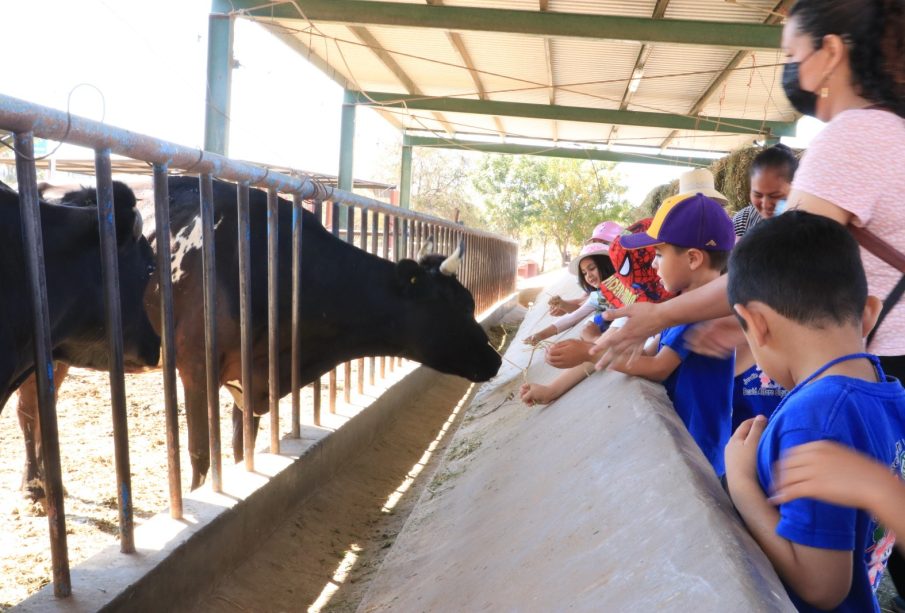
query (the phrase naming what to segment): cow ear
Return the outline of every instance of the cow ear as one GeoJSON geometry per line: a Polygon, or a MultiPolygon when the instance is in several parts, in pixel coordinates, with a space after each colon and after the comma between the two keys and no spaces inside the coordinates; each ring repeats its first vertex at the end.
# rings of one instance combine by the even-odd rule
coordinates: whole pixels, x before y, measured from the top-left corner
{"type": "Polygon", "coordinates": [[[118,181],[113,181],[113,193],[116,221],[117,241],[120,246],[132,240],[137,240],[141,233],[141,218],[136,208],[136,199],[133,191],[126,185],[118,181]]]}
{"type": "Polygon", "coordinates": [[[396,268],[397,281],[401,290],[405,291],[412,287],[424,282],[425,278],[425,274],[424,270],[419,264],[412,260],[408,259],[404,259],[397,263],[396,268]]]}

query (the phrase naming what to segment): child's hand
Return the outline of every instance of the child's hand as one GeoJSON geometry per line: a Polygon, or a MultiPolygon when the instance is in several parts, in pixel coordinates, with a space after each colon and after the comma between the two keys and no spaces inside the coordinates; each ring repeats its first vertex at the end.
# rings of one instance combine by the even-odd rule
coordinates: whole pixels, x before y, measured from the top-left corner
{"type": "Polygon", "coordinates": [[[554,400],[551,392],[548,386],[537,384],[526,383],[521,386],[520,391],[520,398],[522,402],[529,406],[533,406],[536,404],[548,404],[554,400]]]}
{"type": "Polygon", "coordinates": [[[524,338],[523,341],[526,344],[533,346],[537,345],[537,344],[540,340],[536,334],[532,334],[524,338]]]}
{"type": "Polygon", "coordinates": [[[859,508],[870,508],[874,494],[886,491],[899,486],[897,479],[888,468],[868,457],[840,444],[829,441],[817,441],[792,448],[776,466],[775,492],[770,500],[775,504],[781,504],[799,498],[816,498],[836,505],[859,508]]]}
{"type": "Polygon", "coordinates": [[[730,439],[725,449],[726,478],[731,493],[733,489],[753,484],[760,488],[757,473],[757,447],[767,422],[764,416],[760,416],[742,422],[730,439]]]}
{"type": "Polygon", "coordinates": [[[549,310],[549,314],[555,316],[560,316],[565,314],[566,312],[562,305],[563,299],[558,295],[554,295],[549,299],[548,304],[549,310]]]}

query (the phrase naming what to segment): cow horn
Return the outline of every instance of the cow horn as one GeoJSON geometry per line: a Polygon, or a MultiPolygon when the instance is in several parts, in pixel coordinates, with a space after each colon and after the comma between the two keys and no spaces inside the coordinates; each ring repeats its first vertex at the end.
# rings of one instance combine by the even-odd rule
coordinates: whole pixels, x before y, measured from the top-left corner
{"type": "Polygon", "coordinates": [[[449,276],[455,276],[461,263],[465,248],[465,244],[463,239],[454,252],[441,263],[439,269],[442,274],[449,276]]]}
{"type": "Polygon", "coordinates": [[[422,258],[432,254],[434,249],[434,238],[431,234],[420,250],[416,259],[416,261],[420,262],[422,258]]]}

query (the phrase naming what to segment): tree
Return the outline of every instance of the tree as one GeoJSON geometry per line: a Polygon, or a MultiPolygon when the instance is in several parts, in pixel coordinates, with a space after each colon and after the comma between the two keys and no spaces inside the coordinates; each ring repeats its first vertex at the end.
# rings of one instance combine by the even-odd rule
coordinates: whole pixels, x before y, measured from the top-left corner
{"type": "Polygon", "coordinates": [[[612,165],[572,159],[500,156],[494,156],[484,160],[474,186],[483,194],[490,223],[495,230],[520,240],[535,238],[543,240],[552,239],[557,247],[564,263],[568,261],[571,246],[583,243],[595,225],[606,218],[627,223],[630,219],[631,206],[623,197],[626,191],[612,165]]]}
{"type": "MultiPolygon", "coordinates": [[[[485,225],[483,210],[475,204],[476,198],[471,187],[471,177],[474,172],[475,164],[473,158],[461,152],[432,148],[418,147],[413,150],[411,192],[410,203],[412,210],[421,212],[449,220],[454,220],[458,212],[458,219],[468,226],[479,227],[485,225]]],[[[391,144],[384,144],[385,152],[382,166],[378,171],[378,179],[390,183],[398,183],[401,154],[401,146],[398,141],[391,144]]]]}

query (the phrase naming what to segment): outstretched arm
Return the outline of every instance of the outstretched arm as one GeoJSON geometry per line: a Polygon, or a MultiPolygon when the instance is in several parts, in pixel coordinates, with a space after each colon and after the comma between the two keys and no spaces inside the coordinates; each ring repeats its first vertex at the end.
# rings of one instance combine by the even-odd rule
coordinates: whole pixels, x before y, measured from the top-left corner
{"type": "Polygon", "coordinates": [[[643,302],[634,304],[622,309],[607,311],[604,316],[610,320],[625,316],[629,319],[623,327],[604,337],[598,339],[591,351],[593,357],[598,358],[597,368],[602,369],[607,367],[620,356],[638,356],[646,339],[668,327],[723,317],[732,314],[727,295],[727,275],[722,276],[699,288],[658,304],[643,302]]]}
{"type": "Polygon", "coordinates": [[[520,387],[520,399],[529,406],[536,404],[547,404],[551,403],[594,372],[592,363],[584,363],[569,369],[560,374],[554,381],[547,385],[527,383],[520,387]]]}
{"type": "Polygon", "coordinates": [[[677,353],[668,347],[662,347],[658,353],[652,356],[641,355],[629,361],[627,357],[613,362],[609,368],[626,374],[639,376],[655,382],[662,382],[667,379],[674,370],[680,365],[682,360],[677,353]]]}
{"type": "Polygon", "coordinates": [[[776,490],[770,500],[775,504],[782,504],[798,498],[814,498],[841,506],[861,508],[869,511],[887,528],[900,535],[905,534],[905,484],[885,466],[862,454],[840,444],[828,441],[817,441],[792,448],[777,465],[776,490]]]}

